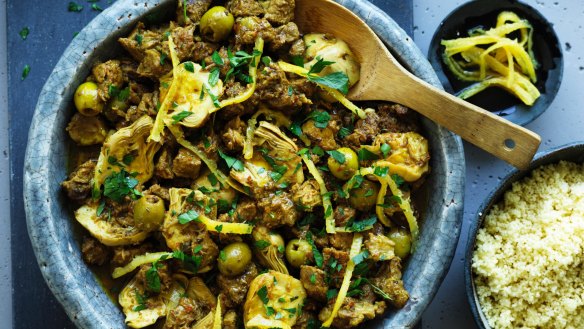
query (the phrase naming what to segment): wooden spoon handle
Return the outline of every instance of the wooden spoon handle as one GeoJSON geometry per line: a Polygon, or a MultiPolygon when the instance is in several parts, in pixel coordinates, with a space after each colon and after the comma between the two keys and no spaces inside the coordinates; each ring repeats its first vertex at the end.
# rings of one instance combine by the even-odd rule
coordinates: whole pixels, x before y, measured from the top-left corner
{"type": "Polygon", "coordinates": [[[506,120],[494,114],[432,86],[416,77],[411,75],[408,82],[418,84],[418,88],[408,90],[418,90],[419,94],[414,97],[403,97],[398,102],[414,109],[426,117],[458,135],[465,140],[520,169],[524,169],[528,167],[540,144],[541,140],[540,136],[529,130],[506,120]]]}

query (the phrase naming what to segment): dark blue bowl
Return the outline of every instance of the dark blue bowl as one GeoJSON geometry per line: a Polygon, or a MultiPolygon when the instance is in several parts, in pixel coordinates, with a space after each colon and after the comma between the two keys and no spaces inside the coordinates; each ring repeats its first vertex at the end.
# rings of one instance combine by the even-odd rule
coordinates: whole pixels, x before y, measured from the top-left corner
{"type": "Polygon", "coordinates": [[[534,28],[533,41],[533,51],[540,66],[537,70],[537,81],[536,86],[541,94],[533,106],[527,106],[518,99],[500,88],[490,88],[466,100],[474,104],[501,116],[510,121],[520,125],[526,125],[542,114],[550,105],[558,92],[561,82],[563,71],[563,57],[560,43],[551,23],[539,12],[529,5],[513,0],[475,0],[467,3],[457,8],[442,21],[433,37],[429,48],[428,57],[446,91],[455,94],[473,83],[458,80],[449,70],[443,62],[442,57],[444,47],[440,44],[443,39],[451,39],[468,36],[468,30],[480,26],[487,28],[494,26],[498,14],[503,11],[511,11],[530,22],[534,28]]]}
{"type": "Polygon", "coordinates": [[[471,265],[476,243],[476,236],[487,214],[494,205],[501,201],[506,191],[510,189],[513,183],[518,181],[529,175],[533,170],[541,166],[556,163],[562,160],[578,163],[584,163],[584,142],[575,142],[546,151],[537,154],[527,170],[522,170],[514,169],[505,176],[497,188],[487,197],[485,201],[479,208],[477,214],[477,220],[472,223],[469,232],[466,249],[466,254],[464,267],[465,273],[465,280],[467,296],[473,316],[479,328],[484,329],[491,329],[481,309],[475,287],[471,265]]]}

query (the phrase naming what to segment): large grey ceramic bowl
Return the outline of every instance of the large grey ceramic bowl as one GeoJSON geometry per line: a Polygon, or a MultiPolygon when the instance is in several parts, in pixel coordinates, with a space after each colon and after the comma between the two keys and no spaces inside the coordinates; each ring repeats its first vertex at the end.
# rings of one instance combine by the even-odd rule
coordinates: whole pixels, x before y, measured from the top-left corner
{"type": "MultiPolygon", "coordinates": [[[[60,190],[60,183],[67,175],[67,136],[65,128],[74,110],[71,104],[74,91],[89,73],[92,64],[114,57],[121,51],[115,40],[129,32],[139,20],[158,20],[168,18],[178,0],[120,0],[102,13],[80,32],[65,52],[42,90],[31,126],[27,151],[24,181],[24,195],[29,235],[42,273],[48,285],[75,324],[82,328],[120,328],[124,326],[124,316],[115,304],[109,299],[88,267],[82,261],[78,240],[74,233],[75,223],[65,197],[60,190]]],[[[404,309],[397,311],[388,311],[386,316],[368,324],[368,328],[412,328],[431,301],[450,265],[459,236],[462,212],[465,170],[462,144],[458,137],[426,120],[423,124],[430,141],[432,156],[431,169],[422,198],[427,206],[423,207],[421,237],[418,248],[405,267],[404,280],[411,297],[404,309]]],[[[416,75],[437,86],[439,82],[431,67],[412,41],[392,19],[366,1],[344,0],[340,2],[365,20],[385,42],[393,53],[416,75]]]]}
{"type": "Polygon", "coordinates": [[[494,189],[479,208],[477,214],[477,219],[470,226],[466,249],[465,266],[465,279],[467,296],[474,319],[480,329],[491,329],[485,316],[481,309],[476,290],[472,268],[472,259],[476,245],[476,239],[478,232],[491,208],[503,199],[505,193],[511,188],[513,183],[519,181],[530,174],[536,168],[546,165],[560,162],[561,160],[579,163],[584,163],[584,141],[580,142],[576,142],[536,154],[530,166],[525,170],[512,169],[501,181],[499,185],[494,189]]]}

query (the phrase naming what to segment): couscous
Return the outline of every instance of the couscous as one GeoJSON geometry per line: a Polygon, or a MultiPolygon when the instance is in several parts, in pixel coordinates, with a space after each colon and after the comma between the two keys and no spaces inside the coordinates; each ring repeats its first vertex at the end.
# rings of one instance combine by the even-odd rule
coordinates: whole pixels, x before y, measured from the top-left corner
{"type": "Polygon", "coordinates": [[[516,183],[505,194],[503,200],[494,206],[486,216],[483,226],[479,231],[472,261],[474,280],[481,308],[492,328],[500,329],[509,328],[584,328],[584,165],[566,162],[539,167],[531,175],[516,183]]]}

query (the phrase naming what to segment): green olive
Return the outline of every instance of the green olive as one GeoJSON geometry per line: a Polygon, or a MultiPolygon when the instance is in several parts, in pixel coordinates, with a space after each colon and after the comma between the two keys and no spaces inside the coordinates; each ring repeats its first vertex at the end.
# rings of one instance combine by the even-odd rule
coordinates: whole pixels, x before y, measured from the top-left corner
{"type": "Polygon", "coordinates": [[[407,230],[403,229],[394,228],[386,235],[395,243],[394,250],[395,255],[401,258],[401,259],[405,259],[409,255],[411,247],[412,242],[411,235],[407,230]]]}
{"type": "Polygon", "coordinates": [[[377,197],[379,190],[379,184],[368,180],[364,179],[362,183],[358,187],[352,188],[349,192],[349,202],[352,207],[360,211],[365,211],[369,210],[376,205],[377,197]]]}
{"type": "Polygon", "coordinates": [[[213,42],[218,42],[227,38],[231,32],[234,24],[234,17],[225,7],[219,6],[215,6],[207,11],[202,17],[200,21],[200,29],[202,36],[213,42]]]}
{"type": "Polygon", "coordinates": [[[135,202],[133,212],[134,210],[134,220],[136,227],[148,231],[154,230],[162,224],[165,216],[165,206],[162,199],[155,195],[145,195],[135,202]]]}
{"type": "Polygon", "coordinates": [[[310,244],[304,240],[294,239],[289,241],[286,247],[285,254],[286,258],[291,265],[295,267],[299,267],[308,263],[310,255],[312,252],[312,248],[310,244]]]}
{"type": "Polygon", "coordinates": [[[101,100],[98,95],[98,86],[93,82],[85,82],[78,87],[74,95],[74,102],[77,109],[80,113],[86,116],[94,116],[102,112],[104,104],[101,100]]]}
{"type": "Polygon", "coordinates": [[[236,242],[226,246],[222,251],[218,260],[218,268],[220,272],[224,275],[232,277],[242,274],[246,269],[250,263],[252,256],[252,252],[250,248],[246,243],[242,242],[236,242]]]}
{"type": "Polygon", "coordinates": [[[331,155],[328,159],[328,167],[330,171],[333,175],[339,179],[344,180],[348,180],[355,174],[359,167],[358,156],[352,149],[345,147],[335,150],[341,155],[337,156],[341,161],[344,157],[344,160],[341,164],[335,157],[331,155]]]}

